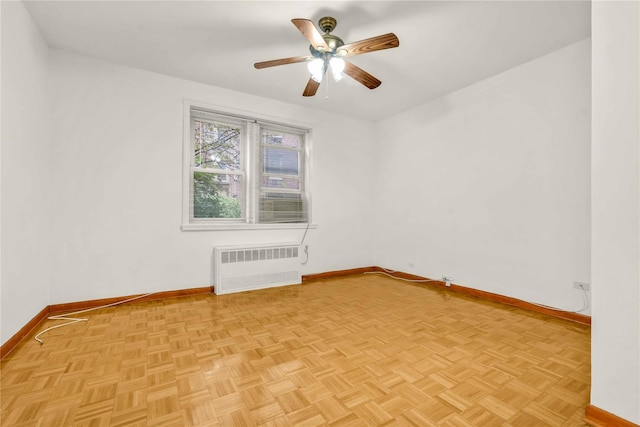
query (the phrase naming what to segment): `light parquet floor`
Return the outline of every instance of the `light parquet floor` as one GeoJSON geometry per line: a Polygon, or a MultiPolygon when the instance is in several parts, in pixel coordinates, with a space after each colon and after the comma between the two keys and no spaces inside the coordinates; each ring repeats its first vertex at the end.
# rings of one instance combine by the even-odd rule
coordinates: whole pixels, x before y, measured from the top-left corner
{"type": "MultiPolygon", "coordinates": [[[[33,340],[25,341],[1,363],[1,426],[462,426],[580,426],[590,394],[590,334],[589,327],[433,288],[413,285],[377,275],[360,275],[224,296],[207,295],[152,302],[136,302],[88,313],[89,321],[47,332],[42,346],[33,340]]],[[[40,329],[59,323],[49,320],[40,329]]]]}

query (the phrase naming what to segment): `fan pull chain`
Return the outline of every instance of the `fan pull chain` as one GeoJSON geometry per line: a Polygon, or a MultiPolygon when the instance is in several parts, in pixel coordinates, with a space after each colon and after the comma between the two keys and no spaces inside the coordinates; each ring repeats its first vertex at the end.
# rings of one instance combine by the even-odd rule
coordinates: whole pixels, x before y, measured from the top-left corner
{"type": "Polygon", "coordinates": [[[325,95],[324,99],[325,101],[329,100],[329,82],[330,80],[329,75],[325,74],[325,79],[324,79],[326,82],[325,88],[326,87],[325,91],[325,95]]]}

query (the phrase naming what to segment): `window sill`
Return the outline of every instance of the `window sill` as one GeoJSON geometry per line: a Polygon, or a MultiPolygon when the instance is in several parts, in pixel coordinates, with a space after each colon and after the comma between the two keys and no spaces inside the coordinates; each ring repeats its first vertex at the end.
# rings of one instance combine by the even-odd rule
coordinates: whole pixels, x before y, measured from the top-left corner
{"type": "Polygon", "coordinates": [[[182,224],[181,227],[182,231],[215,231],[238,230],[273,230],[296,229],[315,229],[319,226],[317,224],[297,223],[260,224],[235,223],[219,224],[197,223],[193,223],[189,224],[182,224]]]}

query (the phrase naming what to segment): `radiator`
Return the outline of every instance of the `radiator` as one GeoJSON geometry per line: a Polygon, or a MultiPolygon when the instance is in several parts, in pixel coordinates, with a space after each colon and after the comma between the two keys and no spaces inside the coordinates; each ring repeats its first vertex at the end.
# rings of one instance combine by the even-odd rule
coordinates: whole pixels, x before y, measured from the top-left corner
{"type": "Polygon", "coordinates": [[[298,244],[266,244],[258,246],[223,246],[214,248],[214,292],[218,295],[301,283],[300,260],[300,249],[298,244]]]}

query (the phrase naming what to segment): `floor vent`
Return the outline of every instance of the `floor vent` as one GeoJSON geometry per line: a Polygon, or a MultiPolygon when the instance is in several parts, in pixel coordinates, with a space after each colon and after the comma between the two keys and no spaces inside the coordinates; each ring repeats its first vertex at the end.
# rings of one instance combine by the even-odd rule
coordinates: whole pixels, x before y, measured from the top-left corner
{"type": "Polygon", "coordinates": [[[300,249],[298,245],[292,244],[274,244],[272,245],[250,246],[226,246],[214,248],[214,291],[218,295],[301,283],[300,260],[300,249]]]}

